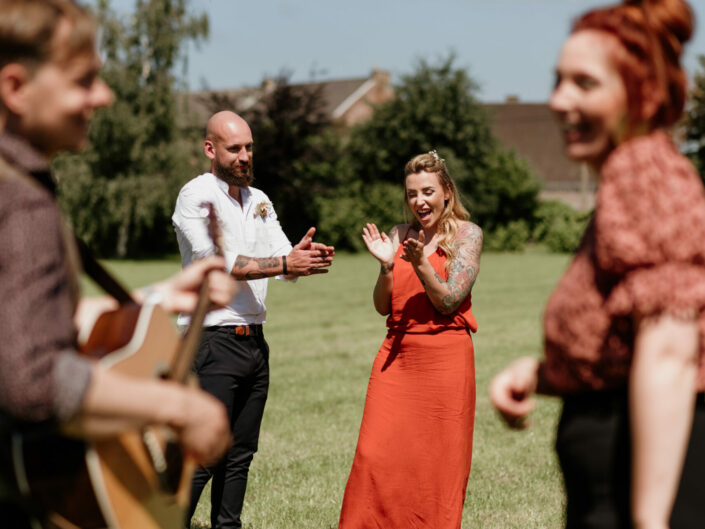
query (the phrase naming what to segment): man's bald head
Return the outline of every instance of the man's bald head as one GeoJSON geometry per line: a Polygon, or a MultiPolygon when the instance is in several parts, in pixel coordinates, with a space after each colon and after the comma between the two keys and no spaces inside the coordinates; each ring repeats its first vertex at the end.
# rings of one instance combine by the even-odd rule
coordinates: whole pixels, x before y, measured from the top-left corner
{"type": "Polygon", "coordinates": [[[232,186],[243,187],[250,186],[253,180],[252,171],[252,149],[253,141],[250,127],[242,117],[232,111],[222,111],[213,115],[208,121],[206,129],[206,138],[204,144],[204,152],[211,161],[211,172],[232,186]]]}
{"type": "Polygon", "coordinates": [[[231,111],[221,111],[216,113],[208,120],[206,130],[206,140],[212,140],[221,139],[226,136],[228,131],[236,131],[239,129],[245,129],[249,130],[249,126],[243,118],[237,114],[231,111]]]}

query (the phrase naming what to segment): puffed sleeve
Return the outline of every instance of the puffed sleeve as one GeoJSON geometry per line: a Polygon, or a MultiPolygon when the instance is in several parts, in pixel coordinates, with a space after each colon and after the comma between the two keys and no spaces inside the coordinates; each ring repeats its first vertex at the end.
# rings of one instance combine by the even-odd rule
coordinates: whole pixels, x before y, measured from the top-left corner
{"type": "Polygon", "coordinates": [[[595,217],[596,240],[595,251],[598,265],[615,283],[606,301],[606,309],[610,315],[651,315],[663,312],[705,308],[705,192],[699,176],[688,160],[679,154],[668,136],[663,132],[657,132],[631,140],[616,149],[607,160],[602,171],[595,217]]]}

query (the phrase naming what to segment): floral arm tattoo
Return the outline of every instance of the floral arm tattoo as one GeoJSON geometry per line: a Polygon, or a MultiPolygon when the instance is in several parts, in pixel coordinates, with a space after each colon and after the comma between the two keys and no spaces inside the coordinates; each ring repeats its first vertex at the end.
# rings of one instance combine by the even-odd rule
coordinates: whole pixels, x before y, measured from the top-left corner
{"type": "Polygon", "coordinates": [[[238,255],[233,266],[231,273],[237,280],[246,280],[259,279],[267,277],[275,276],[282,273],[282,257],[273,257],[257,258],[238,255]]]}
{"type": "Polygon", "coordinates": [[[483,238],[482,230],[476,225],[468,222],[461,227],[456,237],[455,242],[457,252],[449,268],[448,280],[444,281],[438,273],[434,272],[436,280],[447,289],[448,293],[441,298],[441,306],[436,308],[442,313],[449,314],[456,310],[469,294],[476,280],[479,269],[483,238]]]}

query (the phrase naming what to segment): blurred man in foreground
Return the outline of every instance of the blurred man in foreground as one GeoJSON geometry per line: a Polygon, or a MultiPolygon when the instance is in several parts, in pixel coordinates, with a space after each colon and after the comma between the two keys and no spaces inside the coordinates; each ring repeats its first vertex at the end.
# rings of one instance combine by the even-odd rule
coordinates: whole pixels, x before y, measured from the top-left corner
{"type": "MultiPolygon", "coordinates": [[[[29,528],[29,515],[20,509],[8,460],[8,437],[42,422],[74,437],[89,438],[95,435],[111,435],[148,424],[162,424],[173,428],[186,452],[203,464],[218,458],[230,443],[224,406],[205,392],[173,383],[118,375],[77,354],[76,329],[88,314],[116,307],[114,299],[78,300],[77,268],[70,258],[76,254],[72,238],[63,230],[49,167],[52,157],[60,151],[78,151],[86,144],[89,121],[94,111],[111,103],[112,92],[98,76],[101,65],[95,49],[96,24],[86,11],[69,0],[0,0],[0,247],[0,337],[0,519],[3,527],[29,528]]],[[[211,301],[223,306],[234,294],[237,284],[223,271],[224,260],[214,257],[197,262],[175,276],[150,287],[161,296],[163,308],[173,312],[193,310],[201,282],[207,277],[211,287],[211,301]]],[[[143,301],[147,294],[146,289],[133,293],[136,300],[143,301]]]]}

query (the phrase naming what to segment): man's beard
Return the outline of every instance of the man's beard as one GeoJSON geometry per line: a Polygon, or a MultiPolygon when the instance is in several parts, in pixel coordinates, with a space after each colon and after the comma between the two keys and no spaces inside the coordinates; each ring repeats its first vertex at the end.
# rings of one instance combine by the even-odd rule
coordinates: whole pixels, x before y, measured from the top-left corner
{"type": "Polygon", "coordinates": [[[214,164],[214,171],[216,176],[227,183],[227,184],[239,187],[248,187],[253,183],[254,179],[251,162],[247,164],[247,168],[243,169],[238,165],[232,168],[224,166],[215,161],[214,164]]]}

